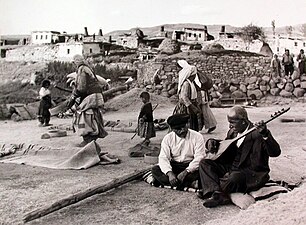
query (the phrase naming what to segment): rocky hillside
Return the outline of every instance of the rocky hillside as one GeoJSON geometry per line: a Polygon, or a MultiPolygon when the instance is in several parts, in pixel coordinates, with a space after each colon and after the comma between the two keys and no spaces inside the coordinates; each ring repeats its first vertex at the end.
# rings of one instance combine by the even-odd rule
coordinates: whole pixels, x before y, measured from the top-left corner
{"type": "Polygon", "coordinates": [[[46,63],[44,62],[39,63],[33,62],[7,62],[3,60],[0,60],[0,84],[5,83],[12,80],[25,80],[23,79],[29,80],[31,79],[31,75],[36,72],[40,72],[44,70],[46,67],[46,63]]]}

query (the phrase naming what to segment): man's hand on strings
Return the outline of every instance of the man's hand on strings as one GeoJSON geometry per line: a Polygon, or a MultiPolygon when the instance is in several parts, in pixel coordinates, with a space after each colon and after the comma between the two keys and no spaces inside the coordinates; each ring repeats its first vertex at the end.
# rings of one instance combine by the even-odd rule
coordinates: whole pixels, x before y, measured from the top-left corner
{"type": "Polygon", "coordinates": [[[254,124],[258,130],[260,134],[264,137],[268,137],[269,131],[267,128],[267,127],[263,120],[254,124]]]}

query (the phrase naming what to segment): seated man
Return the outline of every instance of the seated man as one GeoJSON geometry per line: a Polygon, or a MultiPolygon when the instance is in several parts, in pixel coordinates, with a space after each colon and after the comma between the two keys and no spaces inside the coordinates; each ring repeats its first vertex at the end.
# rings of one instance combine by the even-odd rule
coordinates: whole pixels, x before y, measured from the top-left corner
{"type": "MultiPolygon", "coordinates": [[[[206,200],[203,204],[204,206],[209,208],[230,203],[229,194],[236,192],[246,193],[248,192],[257,190],[263,186],[269,179],[269,157],[276,157],[280,155],[281,151],[279,144],[275,140],[265,124],[262,121],[255,125],[257,129],[231,144],[216,160],[204,159],[200,162],[199,172],[203,191],[198,194],[199,197],[206,200]]],[[[240,106],[234,106],[229,112],[227,116],[230,130],[229,131],[226,139],[232,139],[238,135],[242,136],[250,129],[254,126],[249,120],[246,110],[240,106]]],[[[211,139],[205,144],[209,151],[214,152],[218,150],[219,140],[211,139]]]]}
{"type": "Polygon", "coordinates": [[[202,135],[194,130],[188,129],[187,125],[189,117],[187,114],[176,114],[171,116],[166,120],[172,131],[164,137],[161,144],[161,148],[158,165],[154,166],[152,169],[152,174],[155,179],[155,185],[170,185],[179,189],[190,186],[198,182],[199,176],[198,170],[200,161],[205,155],[204,144],[204,140],[202,135]]]}

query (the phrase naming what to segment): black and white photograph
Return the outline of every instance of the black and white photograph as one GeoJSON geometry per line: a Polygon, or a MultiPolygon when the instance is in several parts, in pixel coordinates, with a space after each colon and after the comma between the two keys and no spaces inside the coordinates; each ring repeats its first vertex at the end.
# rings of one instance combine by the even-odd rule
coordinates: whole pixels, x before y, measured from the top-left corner
{"type": "Polygon", "coordinates": [[[7,225],[25,224],[40,225],[92,225],[201,225],[306,225],[306,1],[240,0],[110,0],[0,0],[0,224],[7,225]]]}

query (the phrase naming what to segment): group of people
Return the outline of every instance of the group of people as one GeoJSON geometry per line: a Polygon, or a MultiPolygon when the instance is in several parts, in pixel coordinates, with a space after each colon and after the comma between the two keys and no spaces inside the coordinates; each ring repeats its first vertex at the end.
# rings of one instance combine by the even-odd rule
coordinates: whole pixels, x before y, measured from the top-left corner
{"type": "MultiPolygon", "coordinates": [[[[282,67],[280,66],[283,66],[284,70],[284,75],[287,76],[292,75],[295,69],[294,66],[294,59],[292,53],[291,55],[289,49],[286,49],[285,52],[282,57],[282,58],[281,62],[277,54],[274,54],[273,58],[271,62],[271,66],[276,77],[281,77],[282,75],[282,67]]],[[[296,59],[298,65],[297,67],[300,74],[301,75],[306,73],[306,58],[303,49],[301,49],[296,59]]]]}
{"type": "MultiPolygon", "coordinates": [[[[75,55],[73,58],[73,63],[75,64],[77,71],[76,81],[74,82],[72,94],[66,104],[66,110],[73,109],[74,113],[73,122],[73,128],[83,139],[81,143],[77,144],[78,147],[83,147],[92,141],[106,137],[108,134],[104,128],[103,111],[104,100],[102,95],[103,87],[94,72],[88,64],[83,56],[79,55],[75,55]]],[[[51,108],[51,93],[49,89],[50,85],[50,81],[45,79],[42,83],[42,87],[39,93],[41,99],[38,114],[40,125],[47,126],[49,125],[50,117],[49,109],[51,108]]]]}
{"type": "MultiPolygon", "coordinates": [[[[200,131],[204,128],[209,133],[216,129],[217,122],[209,107],[209,92],[203,90],[197,76],[197,70],[195,66],[191,66],[184,60],[179,60],[178,64],[181,68],[179,75],[178,90],[179,100],[172,115],[167,120],[170,130],[162,139],[158,164],[152,168],[152,174],[155,179],[154,185],[170,185],[177,188],[192,187],[202,189],[197,194],[201,199],[205,199],[203,205],[210,208],[230,203],[229,195],[234,192],[240,192],[245,193],[259,189],[269,180],[269,157],[277,157],[281,152],[280,147],[263,121],[254,125],[249,119],[245,107],[235,106],[229,110],[227,117],[229,124],[229,130],[225,139],[232,139],[238,136],[244,136],[238,140],[234,142],[215,160],[207,158],[207,152],[216,153],[220,145],[220,140],[211,138],[205,141],[200,131]],[[252,132],[247,132],[255,126],[256,130],[252,132]]],[[[67,108],[75,107],[73,124],[84,140],[78,145],[81,147],[98,138],[102,138],[108,135],[103,126],[103,118],[102,113],[103,101],[102,90],[95,74],[82,56],[77,55],[72,59],[77,68],[77,75],[72,95],[67,102],[67,108]]],[[[144,91],[140,95],[143,105],[139,114],[137,132],[140,137],[144,138],[144,144],[148,145],[151,137],[155,137],[155,133],[153,121],[153,110],[149,93],[144,91]]],[[[44,93],[41,103],[49,106],[50,94],[47,90],[51,83],[43,81],[44,93]]],[[[40,122],[44,124],[48,124],[51,116],[41,112],[40,122]]]]}
{"type": "Polygon", "coordinates": [[[218,152],[221,140],[211,138],[205,142],[202,134],[198,132],[205,126],[209,132],[215,129],[217,123],[208,105],[209,97],[208,91],[201,91],[200,87],[201,85],[197,77],[197,70],[195,66],[191,66],[184,60],[179,60],[178,64],[182,69],[179,73],[178,91],[179,101],[174,110],[174,114],[166,120],[172,130],[163,138],[157,165],[152,168],[152,174],[154,178],[154,186],[170,186],[182,189],[185,187],[192,187],[202,190],[196,193],[198,197],[204,200],[203,206],[210,208],[231,203],[230,194],[238,192],[243,193],[247,193],[261,188],[269,179],[269,157],[276,157],[280,155],[281,151],[280,147],[263,121],[254,124],[248,119],[248,115],[244,107],[238,106],[232,107],[227,115],[229,126],[229,130],[225,139],[233,139],[238,136],[242,137],[237,141],[233,141],[218,158],[211,159],[207,156],[207,152],[214,153],[218,152]],[[248,130],[252,129],[255,125],[257,129],[249,134],[248,130]]]}
{"type": "Polygon", "coordinates": [[[169,117],[167,121],[172,130],[162,140],[158,164],[152,168],[152,174],[155,179],[154,186],[172,186],[181,189],[185,187],[199,188],[201,191],[197,192],[197,196],[204,200],[203,206],[210,208],[231,203],[230,194],[238,192],[241,193],[246,193],[257,190],[262,187],[269,179],[269,157],[276,157],[280,155],[281,151],[280,147],[263,121],[254,124],[248,119],[248,115],[244,107],[238,106],[233,106],[227,115],[229,126],[229,130],[225,139],[232,139],[238,136],[243,136],[237,141],[233,141],[219,157],[215,159],[206,158],[206,151],[213,153],[217,153],[220,145],[220,140],[211,138],[204,142],[203,136],[198,132],[189,128],[188,124],[190,119],[189,114],[176,114],[169,117]],[[246,133],[255,125],[257,129],[254,132],[246,133]]]}

